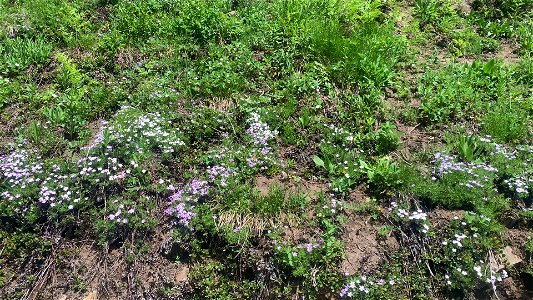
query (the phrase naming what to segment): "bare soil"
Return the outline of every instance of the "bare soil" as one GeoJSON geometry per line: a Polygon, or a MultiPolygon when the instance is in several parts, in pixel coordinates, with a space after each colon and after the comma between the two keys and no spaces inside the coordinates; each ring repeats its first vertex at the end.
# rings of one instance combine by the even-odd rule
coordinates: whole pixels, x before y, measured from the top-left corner
{"type": "Polygon", "coordinates": [[[357,214],[350,214],[347,222],[344,226],[342,239],[345,246],[345,257],[340,266],[341,271],[346,274],[356,274],[378,269],[381,263],[386,260],[390,252],[399,248],[399,244],[394,236],[380,237],[378,234],[378,230],[383,224],[372,222],[368,216],[364,216],[357,214]]]}

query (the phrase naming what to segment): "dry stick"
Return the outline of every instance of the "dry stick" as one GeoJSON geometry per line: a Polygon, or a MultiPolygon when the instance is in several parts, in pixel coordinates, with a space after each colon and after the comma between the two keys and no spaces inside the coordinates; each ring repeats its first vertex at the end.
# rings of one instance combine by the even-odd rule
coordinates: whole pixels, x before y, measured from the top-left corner
{"type": "Polygon", "coordinates": [[[54,290],[56,275],[56,264],[53,264],[52,271],[51,286],[50,284],[52,291],[52,296],[54,296],[54,290]]]}
{"type": "MultiPolygon", "coordinates": [[[[425,260],[425,263],[431,275],[434,276],[434,274],[431,269],[427,260],[425,260]]],[[[425,242],[422,238],[422,244],[421,244],[423,252],[426,252],[425,242]]],[[[417,210],[420,209],[419,203],[417,201],[415,204],[417,210]]],[[[413,129],[414,131],[414,128],[413,129]]]]}
{"type": "MultiPolygon", "coordinates": [[[[134,260],[131,265],[131,268],[129,265],[128,270],[128,291],[129,295],[132,295],[131,288],[135,281],[133,277],[133,280],[131,277],[133,276],[134,278],[137,262],[137,260],[134,255],[134,260]]],[[[130,244],[131,242],[131,247],[134,247],[134,240],[136,232],[136,230],[134,229],[131,234],[131,239],[130,244]]]]}
{"type": "MultiPolygon", "coordinates": [[[[39,280],[37,282],[32,288],[32,289],[27,291],[26,293],[21,299],[25,300],[28,299],[32,299],[36,296],[33,296],[34,291],[41,289],[43,284],[45,283],[49,276],[50,271],[50,267],[53,265],[54,261],[55,248],[52,245],[52,250],[50,255],[47,259],[46,263],[46,267],[40,271],[38,276],[39,280]]],[[[47,227],[47,229],[43,232],[49,232],[47,227]]]]}
{"type": "Polygon", "coordinates": [[[411,134],[420,124],[421,123],[417,124],[411,129],[407,132],[407,134],[411,134]]]}
{"type": "MultiPolygon", "coordinates": [[[[403,231],[401,227],[399,227],[399,230],[402,235],[405,239],[407,239],[409,238],[405,232],[403,231]]],[[[405,273],[407,274],[408,270],[408,269],[405,264],[402,264],[402,268],[403,268],[405,273]]],[[[411,295],[411,289],[409,288],[408,287],[407,291],[409,295],[410,297],[411,295]]],[[[399,241],[402,246],[403,243],[403,239],[399,239],[401,240],[399,241]]],[[[412,251],[412,249],[409,250],[412,251]]],[[[405,276],[407,277],[409,276],[405,276]]]]}
{"type": "MultiPolygon", "coordinates": [[[[491,277],[492,275],[492,268],[490,266],[491,262],[495,262],[493,263],[498,264],[497,260],[492,251],[493,250],[489,250],[488,252],[489,260],[489,269],[491,273],[491,277]]],[[[496,298],[497,299],[501,299],[498,296],[497,292],[496,294],[496,289],[494,283],[492,283],[493,287],[493,291],[496,298]]]]}
{"type": "MultiPolygon", "coordinates": [[[[431,276],[435,276],[431,269],[431,268],[427,260],[428,259],[425,259],[425,263],[431,275],[431,276]]],[[[423,248],[424,252],[426,252],[425,242],[423,245],[424,250],[423,248]]]]}
{"type": "Polygon", "coordinates": [[[52,266],[54,260],[52,259],[52,255],[47,259],[46,263],[46,267],[39,272],[38,278],[39,278],[37,282],[31,289],[27,291],[23,297],[20,299],[23,300],[34,299],[35,296],[33,296],[34,291],[36,291],[36,289],[40,289],[44,282],[46,282],[47,278],[49,274],[50,267],[52,266]]]}
{"type": "MultiPolygon", "coordinates": [[[[105,247],[105,252],[103,256],[102,255],[101,260],[103,260],[104,272],[105,277],[103,278],[107,278],[107,258],[108,254],[107,253],[109,249],[109,246],[107,241],[105,247]]],[[[107,288],[106,282],[102,280],[101,284],[106,293],[106,295],[109,295],[109,291],[107,288]]]]}
{"type": "MultiPolygon", "coordinates": [[[[105,243],[105,248],[104,246],[105,251],[104,255],[100,256],[100,261],[103,261],[104,273],[104,280],[100,281],[99,279],[99,285],[100,283],[105,291],[106,295],[109,295],[109,291],[107,288],[106,279],[108,274],[107,271],[107,256],[109,249],[109,244],[107,240],[105,243]]],[[[102,186],[101,190],[104,200],[104,211],[107,211],[107,197],[106,197],[104,192],[104,188],[102,186]]],[[[103,217],[105,222],[105,220],[106,216],[104,215],[103,217]]]]}

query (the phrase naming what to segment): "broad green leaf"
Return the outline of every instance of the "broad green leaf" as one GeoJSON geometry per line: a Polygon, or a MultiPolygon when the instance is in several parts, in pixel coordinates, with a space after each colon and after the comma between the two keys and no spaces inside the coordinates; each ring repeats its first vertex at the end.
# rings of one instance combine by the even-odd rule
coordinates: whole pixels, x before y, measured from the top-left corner
{"type": "Polygon", "coordinates": [[[315,156],[317,155],[313,156],[313,160],[317,166],[325,168],[325,165],[323,160],[317,156],[315,156]]]}

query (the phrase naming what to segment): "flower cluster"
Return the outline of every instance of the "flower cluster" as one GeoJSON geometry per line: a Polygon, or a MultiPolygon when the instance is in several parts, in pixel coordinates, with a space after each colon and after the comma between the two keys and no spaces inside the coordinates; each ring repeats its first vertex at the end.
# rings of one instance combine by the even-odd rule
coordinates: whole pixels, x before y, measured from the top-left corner
{"type": "Polygon", "coordinates": [[[155,149],[159,149],[164,153],[169,154],[175,152],[176,147],[185,145],[175,129],[171,129],[169,125],[170,121],[165,118],[158,112],[152,113],[143,113],[131,107],[125,107],[120,110],[115,117],[115,122],[108,128],[111,141],[118,146],[129,151],[133,151],[139,153],[143,153],[148,150],[155,149]]]}
{"type": "Polygon", "coordinates": [[[0,183],[7,184],[6,189],[1,193],[0,197],[4,198],[11,202],[9,211],[19,213],[27,210],[32,206],[52,208],[54,212],[64,212],[72,210],[82,204],[86,198],[84,194],[86,190],[90,190],[94,185],[105,186],[123,181],[130,172],[135,169],[135,165],[131,166],[124,164],[117,158],[112,156],[112,147],[106,147],[103,154],[99,156],[91,155],[79,158],[75,158],[60,162],[48,161],[44,162],[38,157],[34,157],[27,150],[17,149],[6,155],[0,157],[0,183]]]}
{"type": "MultiPolygon", "coordinates": [[[[237,145],[230,147],[223,145],[209,151],[206,155],[206,160],[212,165],[218,165],[217,169],[209,171],[219,173],[225,176],[240,173],[255,173],[258,171],[263,171],[275,166],[283,166],[283,163],[273,147],[268,144],[273,140],[278,132],[272,131],[269,126],[260,119],[258,113],[252,113],[252,117],[249,120],[250,126],[246,131],[252,145],[237,145]],[[222,170],[222,168],[228,169],[227,172],[222,170]]],[[[220,182],[226,182],[224,179],[220,182]]]]}
{"type": "Polygon", "coordinates": [[[233,177],[237,177],[237,172],[232,168],[222,164],[220,165],[208,166],[207,171],[209,182],[214,183],[222,187],[224,187],[228,185],[228,180],[233,177]]]}
{"type": "Polygon", "coordinates": [[[316,243],[308,242],[310,243],[300,244],[295,247],[299,249],[304,249],[305,251],[309,253],[313,251],[313,249],[319,248],[321,245],[321,243],[320,242],[316,243]]]}
{"type": "Polygon", "coordinates": [[[515,193],[520,197],[527,197],[529,194],[530,186],[533,186],[533,178],[513,177],[514,178],[507,179],[503,181],[507,188],[515,193]]]}
{"type": "Polygon", "coordinates": [[[388,210],[393,213],[395,217],[399,218],[403,222],[412,222],[420,226],[420,231],[425,234],[428,233],[430,227],[429,227],[427,219],[427,214],[420,209],[418,209],[413,211],[409,211],[403,208],[400,208],[396,202],[391,202],[391,205],[388,210]]]}
{"type": "Polygon", "coordinates": [[[272,147],[268,145],[269,141],[276,137],[277,131],[272,131],[268,125],[262,121],[257,113],[253,113],[249,119],[250,125],[246,132],[250,136],[252,143],[252,149],[243,146],[234,149],[224,146],[212,150],[208,152],[205,158],[208,162],[208,166],[204,174],[207,180],[194,179],[182,188],[177,190],[173,187],[169,188],[175,192],[169,198],[168,208],[166,210],[166,214],[175,218],[180,225],[188,226],[195,215],[194,210],[195,204],[203,197],[207,196],[212,186],[226,187],[231,179],[237,177],[238,173],[244,169],[251,168],[252,170],[258,167],[263,170],[277,163],[274,152],[272,147]],[[246,165],[238,165],[242,161],[246,161],[246,165]]]}
{"type": "Polygon", "coordinates": [[[331,193],[330,193],[323,199],[323,203],[322,208],[324,212],[330,214],[334,214],[343,209],[343,202],[335,198],[335,194],[331,193]]]}
{"type": "Polygon", "coordinates": [[[344,147],[348,146],[344,143],[352,143],[355,139],[354,135],[350,132],[342,128],[340,128],[333,124],[325,124],[324,126],[329,129],[328,132],[332,137],[334,141],[336,140],[340,141],[343,145],[344,147]]]}
{"type": "Polygon", "coordinates": [[[260,117],[258,113],[253,112],[248,120],[249,128],[245,131],[250,137],[253,144],[259,146],[263,148],[267,147],[269,141],[275,138],[278,133],[276,130],[272,131],[267,123],[263,122],[260,117]]]}
{"type": "Polygon", "coordinates": [[[22,213],[28,209],[26,204],[27,200],[26,198],[32,194],[41,184],[44,171],[44,163],[38,159],[33,159],[28,151],[22,150],[16,150],[6,155],[0,157],[0,187],[4,188],[0,195],[0,213],[10,215],[14,213],[22,213]],[[6,212],[2,211],[7,208],[6,212]],[[8,200],[3,202],[3,199],[8,200]]]}
{"type": "Polygon", "coordinates": [[[116,230],[121,227],[124,228],[140,228],[148,226],[153,221],[149,214],[148,208],[153,201],[147,195],[138,196],[136,195],[132,198],[123,196],[107,201],[105,217],[104,221],[109,225],[116,230]]]}
{"type": "Polygon", "coordinates": [[[376,280],[363,275],[364,276],[357,277],[353,279],[344,286],[339,293],[340,298],[345,298],[364,297],[368,294],[374,289],[382,287],[390,286],[394,286],[397,282],[393,279],[385,279],[381,278],[376,280]]]}
{"type": "Polygon", "coordinates": [[[260,149],[252,148],[248,155],[246,159],[247,166],[252,169],[258,168],[261,170],[267,170],[269,166],[278,164],[278,158],[274,155],[273,150],[270,146],[266,146],[260,149]]]}
{"type": "Polygon", "coordinates": [[[195,178],[182,189],[175,189],[172,185],[168,188],[175,191],[169,198],[168,208],[165,211],[166,214],[175,218],[178,223],[185,226],[189,226],[191,219],[196,215],[193,211],[195,204],[203,197],[208,195],[210,189],[209,182],[195,178]]]}
{"type": "Polygon", "coordinates": [[[482,260],[479,260],[479,263],[473,266],[472,268],[464,269],[460,267],[453,269],[448,273],[444,275],[444,281],[447,283],[445,284],[450,286],[454,284],[454,277],[456,281],[460,281],[464,280],[469,277],[474,278],[482,282],[488,283],[492,285],[493,290],[496,290],[496,283],[499,282],[508,277],[507,271],[503,269],[500,271],[493,270],[489,264],[482,260]]]}
{"type": "Polygon", "coordinates": [[[52,207],[65,204],[68,210],[72,210],[83,199],[79,190],[70,187],[70,185],[75,186],[70,180],[71,176],[57,174],[60,170],[59,165],[54,165],[53,169],[43,181],[40,189],[38,201],[42,204],[48,204],[52,207]]]}
{"type": "Polygon", "coordinates": [[[25,150],[16,150],[8,154],[0,157],[0,174],[10,186],[15,187],[25,188],[26,186],[40,181],[39,175],[43,174],[43,163],[37,158],[36,160],[32,160],[29,153],[25,150]]]}
{"type": "MultiPolygon", "coordinates": [[[[115,213],[109,214],[107,217],[108,220],[113,221],[118,223],[127,224],[131,218],[131,216],[135,214],[135,207],[127,208],[123,205],[125,204],[119,204],[117,209],[115,213]]],[[[115,203],[119,201],[115,200],[115,203]]]]}
{"type": "Polygon", "coordinates": [[[339,192],[343,192],[357,181],[365,171],[365,164],[363,158],[363,150],[354,148],[354,136],[346,130],[339,128],[334,125],[330,125],[326,124],[323,140],[319,145],[320,153],[319,158],[325,162],[324,167],[328,174],[332,180],[332,190],[339,192]]]}
{"type": "Polygon", "coordinates": [[[495,142],[492,142],[491,137],[490,135],[486,135],[485,137],[479,139],[480,141],[485,143],[488,144],[491,149],[489,153],[489,155],[493,156],[496,155],[502,155],[508,160],[512,160],[517,158],[517,150],[520,151],[519,149],[513,150],[508,149],[505,145],[502,145],[495,142]]]}
{"type": "Polygon", "coordinates": [[[263,122],[260,118],[259,114],[254,112],[248,120],[249,124],[249,127],[246,131],[252,142],[253,147],[248,153],[246,159],[247,167],[254,169],[258,168],[261,170],[266,170],[270,166],[279,164],[279,159],[275,154],[273,148],[269,144],[270,141],[275,138],[278,133],[276,130],[272,131],[267,123],[263,122]]]}
{"type": "Polygon", "coordinates": [[[529,168],[533,160],[533,147],[529,146],[520,146],[513,148],[490,141],[490,135],[480,139],[481,142],[485,143],[484,148],[486,152],[485,162],[463,162],[459,160],[457,156],[440,153],[436,153],[432,162],[435,166],[432,179],[435,181],[439,179],[452,179],[449,182],[471,189],[483,188],[487,191],[491,190],[498,191],[498,189],[505,191],[509,197],[517,199],[526,199],[532,196],[533,184],[533,169],[529,168]]]}
{"type": "Polygon", "coordinates": [[[458,161],[456,156],[452,155],[448,155],[440,153],[436,153],[432,162],[437,166],[434,170],[434,174],[437,176],[443,176],[447,174],[451,174],[455,172],[463,172],[467,174],[471,175],[475,177],[480,177],[480,179],[485,180],[489,177],[482,177],[476,171],[482,170],[487,172],[491,172],[495,173],[499,171],[490,165],[485,163],[481,163],[463,162],[458,161]]]}
{"type": "Polygon", "coordinates": [[[297,257],[298,256],[298,252],[305,252],[310,253],[319,248],[322,246],[323,242],[320,240],[316,242],[310,242],[301,244],[297,244],[297,245],[293,247],[287,246],[287,242],[283,241],[284,242],[279,243],[275,240],[273,240],[272,243],[276,251],[281,251],[284,247],[288,248],[284,250],[290,249],[289,254],[293,256],[293,257],[297,257]]]}
{"type": "Polygon", "coordinates": [[[104,133],[107,128],[108,122],[104,120],[100,122],[100,127],[93,140],[89,145],[81,148],[83,150],[89,150],[89,151],[96,148],[101,145],[102,145],[105,139],[104,133]]]}
{"type": "Polygon", "coordinates": [[[38,204],[67,210],[71,210],[80,203],[83,198],[77,184],[78,174],[63,170],[60,165],[56,164],[47,165],[38,158],[33,158],[28,151],[21,149],[17,149],[7,155],[0,157],[0,167],[1,177],[7,185],[5,190],[0,194],[3,198],[9,201],[14,212],[20,213],[28,209],[27,205],[32,203],[32,199],[37,199],[38,204]]]}
{"type": "Polygon", "coordinates": [[[465,176],[458,185],[470,188],[478,188],[491,187],[499,170],[488,163],[482,163],[464,162],[458,161],[457,157],[452,155],[448,155],[440,153],[436,153],[432,162],[437,166],[433,171],[433,175],[432,180],[445,177],[451,174],[459,174],[465,176]]]}
{"type": "Polygon", "coordinates": [[[126,176],[126,175],[131,173],[131,169],[126,167],[123,163],[120,162],[118,158],[112,157],[106,155],[102,157],[98,156],[89,156],[78,159],[77,166],[79,170],[79,174],[83,179],[92,180],[96,183],[106,184],[110,182],[122,181],[126,176]]]}
{"type": "Polygon", "coordinates": [[[443,265],[447,266],[444,272],[443,281],[450,286],[460,286],[473,280],[480,282],[484,282],[491,283],[494,289],[496,288],[496,282],[501,281],[508,276],[506,270],[495,270],[493,266],[484,260],[487,256],[487,251],[491,249],[484,245],[490,243],[491,236],[490,233],[491,219],[485,216],[467,212],[462,220],[457,217],[455,217],[453,222],[451,236],[442,240],[439,247],[444,255],[442,259],[443,265]]]}

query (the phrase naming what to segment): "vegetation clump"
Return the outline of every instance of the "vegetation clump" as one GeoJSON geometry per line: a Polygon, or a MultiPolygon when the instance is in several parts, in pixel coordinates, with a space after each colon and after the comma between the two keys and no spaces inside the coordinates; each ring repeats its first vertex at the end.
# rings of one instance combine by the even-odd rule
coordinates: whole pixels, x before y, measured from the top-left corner
{"type": "Polygon", "coordinates": [[[465,1],[447,0],[212,0],[129,0],[113,1],[91,0],[0,0],[0,299],[386,299],[533,298],[533,118],[533,3],[529,0],[465,1]]]}

